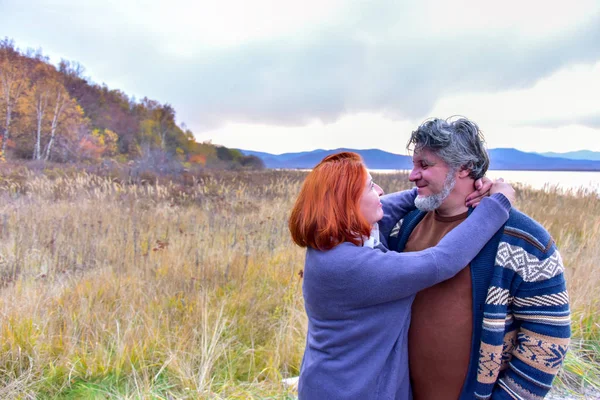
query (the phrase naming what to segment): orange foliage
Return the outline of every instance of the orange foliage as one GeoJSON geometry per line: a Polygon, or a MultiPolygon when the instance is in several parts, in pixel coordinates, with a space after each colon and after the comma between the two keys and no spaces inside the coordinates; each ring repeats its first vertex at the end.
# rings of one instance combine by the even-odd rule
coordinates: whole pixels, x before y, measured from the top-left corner
{"type": "MultiPolygon", "coordinates": [[[[15,142],[11,139],[9,138],[6,143],[6,147],[12,149],[14,149],[16,146],[15,142]]],[[[0,137],[0,148],[2,145],[2,137],[0,137]]]]}
{"type": "Polygon", "coordinates": [[[205,155],[197,154],[191,154],[189,157],[189,162],[195,164],[206,165],[206,157],[205,155]]]}
{"type": "Polygon", "coordinates": [[[83,137],[79,142],[79,146],[81,153],[86,155],[88,158],[95,159],[99,159],[104,151],[104,146],[99,146],[87,137],[83,137]]]}

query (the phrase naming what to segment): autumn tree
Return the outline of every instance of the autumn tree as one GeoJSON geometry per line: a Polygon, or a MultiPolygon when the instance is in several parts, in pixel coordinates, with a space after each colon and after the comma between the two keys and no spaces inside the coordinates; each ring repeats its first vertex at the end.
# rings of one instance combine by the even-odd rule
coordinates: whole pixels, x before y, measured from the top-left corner
{"type": "Polygon", "coordinates": [[[78,133],[83,130],[87,130],[86,126],[89,122],[85,118],[83,109],[78,104],[76,100],[72,98],[64,91],[64,87],[60,87],[55,93],[56,97],[50,130],[49,139],[44,151],[44,160],[48,161],[52,158],[53,147],[56,140],[61,138],[61,143],[63,147],[69,147],[69,150],[76,146],[78,133]]]}
{"type": "Polygon", "coordinates": [[[100,129],[96,128],[89,134],[87,134],[80,138],[79,147],[79,153],[82,158],[93,160],[98,160],[102,157],[111,157],[117,155],[118,151],[118,135],[114,132],[108,129],[100,129]]]}
{"type": "Polygon", "coordinates": [[[13,41],[6,38],[0,41],[0,104],[5,118],[2,125],[2,143],[0,151],[0,157],[4,157],[7,143],[10,137],[10,131],[13,114],[17,106],[23,95],[27,91],[30,82],[28,78],[28,62],[19,52],[15,47],[13,41]]]}
{"type": "Polygon", "coordinates": [[[199,164],[203,166],[209,165],[213,162],[218,159],[217,154],[217,148],[209,142],[198,143],[192,138],[189,139],[188,147],[189,149],[188,161],[193,164],[199,164]]]}
{"type": "Polygon", "coordinates": [[[90,122],[90,129],[109,130],[118,135],[118,152],[129,158],[139,156],[140,142],[138,138],[143,111],[137,108],[138,103],[119,90],[111,90],[105,85],[100,85],[89,82],[84,76],[85,68],[75,61],[70,61],[62,59],[58,66],[58,71],[63,75],[64,85],[71,96],[75,98],[84,111],[86,117],[90,122]]]}
{"type": "Polygon", "coordinates": [[[44,123],[48,120],[50,112],[49,110],[52,106],[53,94],[57,91],[56,87],[59,83],[56,81],[56,77],[51,66],[45,63],[39,63],[34,69],[32,74],[33,80],[31,95],[31,102],[35,117],[35,139],[32,159],[36,160],[40,160],[42,156],[41,144],[42,142],[42,134],[44,123]]]}
{"type": "Polygon", "coordinates": [[[68,94],[65,89],[61,84],[57,82],[52,89],[51,94],[52,99],[54,103],[52,118],[50,129],[50,137],[48,143],[46,147],[44,159],[47,161],[49,159],[52,148],[55,138],[60,118],[62,117],[66,107],[68,106],[71,100],[68,94]]]}
{"type": "Polygon", "coordinates": [[[183,131],[177,125],[175,119],[175,110],[168,104],[163,105],[156,101],[144,97],[137,109],[141,117],[140,126],[140,140],[143,145],[152,148],[158,148],[168,153],[176,153],[176,148],[177,136],[184,136],[183,131]]]}

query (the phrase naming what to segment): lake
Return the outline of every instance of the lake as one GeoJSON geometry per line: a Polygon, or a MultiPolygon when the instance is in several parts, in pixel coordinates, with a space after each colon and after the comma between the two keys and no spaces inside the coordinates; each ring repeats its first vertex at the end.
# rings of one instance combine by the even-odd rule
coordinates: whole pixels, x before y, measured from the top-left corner
{"type": "MultiPolygon", "coordinates": [[[[487,176],[493,179],[502,177],[505,181],[513,183],[521,183],[530,186],[535,189],[541,189],[557,187],[564,190],[576,190],[582,187],[600,194],[600,172],[576,171],[516,171],[494,170],[489,170],[487,176]]],[[[383,170],[373,169],[372,172],[381,173],[406,172],[411,172],[406,170],[383,170]]]]}

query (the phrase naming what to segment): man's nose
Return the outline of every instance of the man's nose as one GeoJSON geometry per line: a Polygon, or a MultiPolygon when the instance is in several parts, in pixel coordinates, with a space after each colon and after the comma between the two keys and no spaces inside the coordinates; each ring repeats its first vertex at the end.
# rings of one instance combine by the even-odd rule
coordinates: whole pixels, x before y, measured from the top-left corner
{"type": "Polygon", "coordinates": [[[409,177],[409,181],[414,182],[420,179],[420,171],[419,173],[416,169],[412,169],[410,174],[409,177]]]}

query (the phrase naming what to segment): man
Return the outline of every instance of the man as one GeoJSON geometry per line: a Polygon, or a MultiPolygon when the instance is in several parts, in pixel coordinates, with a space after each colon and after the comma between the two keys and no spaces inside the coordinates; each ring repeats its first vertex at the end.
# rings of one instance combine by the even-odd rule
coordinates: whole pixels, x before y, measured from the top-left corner
{"type": "MultiPolygon", "coordinates": [[[[413,395],[415,400],[471,399],[542,399],[549,390],[567,351],[570,334],[570,313],[561,257],[549,233],[534,220],[513,208],[507,223],[468,266],[453,278],[417,294],[412,307],[412,319],[409,334],[409,354],[413,395]]],[[[435,119],[426,122],[413,132],[407,147],[413,149],[413,169],[409,178],[418,187],[417,209],[398,223],[387,239],[389,249],[400,251],[418,251],[436,245],[443,236],[467,217],[469,210],[464,203],[466,197],[472,190],[474,181],[485,174],[489,163],[482,136],[476,124],[466,119],[448,120],[435,119]]]]}

